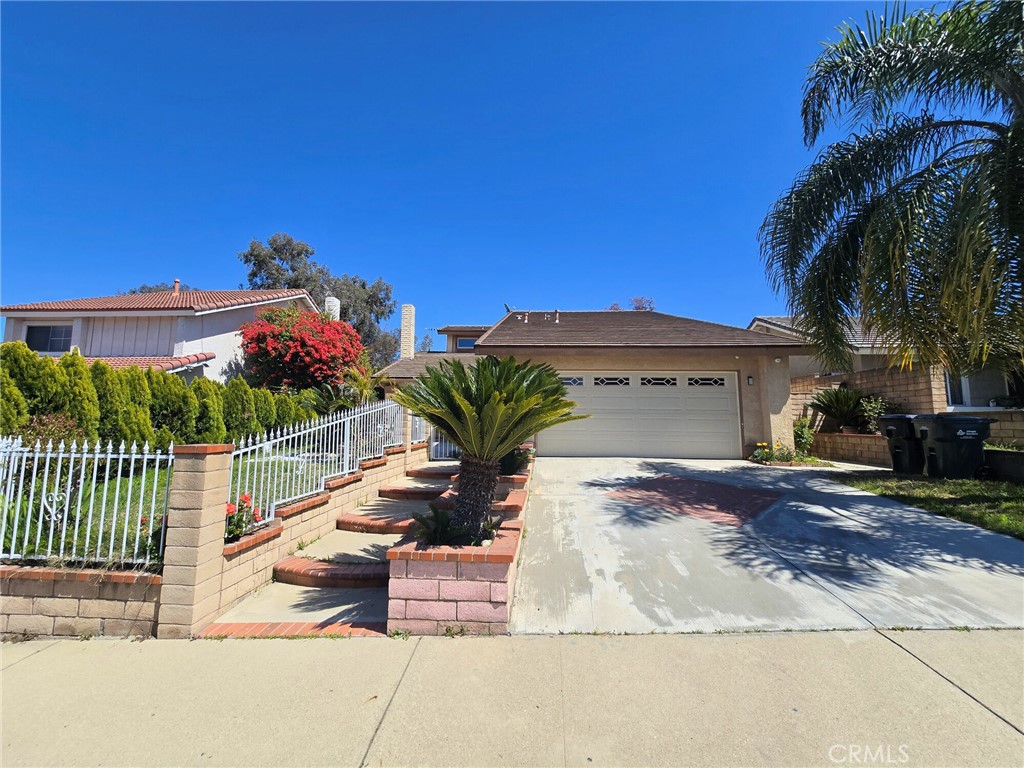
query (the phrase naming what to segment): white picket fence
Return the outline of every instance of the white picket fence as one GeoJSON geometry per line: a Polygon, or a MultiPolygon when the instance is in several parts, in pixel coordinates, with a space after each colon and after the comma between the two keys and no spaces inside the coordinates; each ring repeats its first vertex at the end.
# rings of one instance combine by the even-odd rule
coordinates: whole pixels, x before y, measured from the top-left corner
{"type": "Polygon", "coordinates": [[[457,459],[461,457],[461,449],[450,440],[436,428],[430,428],[430,460],[446,460],[457,459]]]}
{"type": "Polygon", "coordinates": [[[19,439],[0,441],[0,562],[56,561],[71,564],[147,565],[162,558],[164,526],[173,460],[173,445],[167,452],[151,451],[147,442],[143,447],[82,442],[24,446],[19,439]]]}
{"type": "Polygon", "coordinates": [[[232,455],[231,479],[226,503],[236,504],[247,495],[253,508],[259,510],[260,519],[252,528],[267,524],[280,506],[322,490],[327,479],[358,472],[360,461],[383,456],[386,448],[402,445],[404,440],[405,409],[390,400],[371,403],[241,441],[232,455]]]}

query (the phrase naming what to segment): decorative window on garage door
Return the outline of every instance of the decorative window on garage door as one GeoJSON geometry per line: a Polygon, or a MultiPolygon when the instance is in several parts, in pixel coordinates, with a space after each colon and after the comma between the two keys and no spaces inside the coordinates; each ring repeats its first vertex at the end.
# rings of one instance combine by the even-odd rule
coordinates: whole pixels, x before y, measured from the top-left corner
{"type": "Polygon", "coordinates": [[[595,386],[630,386],[630,380],[628,376],[599,376],[594,379],[595,386]]]}
{"type": "Polygon", "coordinates": [[[712,387],[724,387],[726,383],[724,377],[688,377],[687,384],[689,386],[712,387]]]}
{"type": "Polygon", "coordinates": [[[582,376],[570,376],[566,377],[562,377],[561,380],[562,384],[568,387],[583,386],[584,380],[582,376]]]}
{"type": "Polygon", "coordinates": [[[640,379],[641,386],[664,386],[673,387],[677,386],[677,377],[659,377],[645,376],[640,379]]]}

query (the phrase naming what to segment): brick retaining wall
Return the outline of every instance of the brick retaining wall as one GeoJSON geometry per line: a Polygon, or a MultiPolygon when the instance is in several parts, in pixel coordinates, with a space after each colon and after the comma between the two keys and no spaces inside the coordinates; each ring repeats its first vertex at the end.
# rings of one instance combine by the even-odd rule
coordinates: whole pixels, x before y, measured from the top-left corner
{"type": "Polygon", "coordinates": [[[871,465],[889,468],[891,464],[886,438],[880,435],[870,435],[830,433],[817,432],[811,450],[812,455],[823,459],[871,465]]]}
{"type": "Polygon", "coordinates": [[[944,376],[940,368],[918,368],[904,370],[883,368],[847,373],[827,375],[814,374],[792,378],[791,383],[791,403],[794,418],[815,416],[809,405],[815,394],[824,389],[835,388],[844,383],[848,388],[861,390],[868,394],[880,395],[893,402],[899,403],[910,413],[933,413],[945,411],[947,407],[944,376]]]}
{"type": "Polygon", "coordinates": [[[997,422],[990,425],[990,434],[989,441],[996,442],[1015,443],[1019,445],[1024,445],[1024,410],[995,409],[974,411],[957,409],[956,414],[961,415],[969,415],[984,418],[997,419],[997,422]]]}

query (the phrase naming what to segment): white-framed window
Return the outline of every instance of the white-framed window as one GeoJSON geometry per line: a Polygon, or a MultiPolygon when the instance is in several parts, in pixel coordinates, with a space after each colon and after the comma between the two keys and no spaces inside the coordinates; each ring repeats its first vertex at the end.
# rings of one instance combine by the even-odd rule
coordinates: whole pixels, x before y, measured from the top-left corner
{"type": "Polygon", "coordinates": [[[716,387],[724,387],[726,383],[725,378],[721,377],[688,377],[687,382],[687,386],[698,386],[703,387],[707,386],[716,387]]]}
{"type": "Polygon", "coordinates": [[[42,353],[61,353],[70,351],[73,325],[27,325],[26,330],[26,336],[25,340],[28,347],[34,351],[42,353]]]}
{"type": "Polygon", "coordinates": [[[462,350],[471,350],[475,348],[476,340],[475,338],[460,337],[456,339],[456,348],[462,350]]]}
{"type": "Polygon", "coordinates": [[[652,376],[643,376],[640,380],[640,385],[647,387],[651,386],[666,387],[676,387],[678,382],[676,377],[652,376]]]}
{"type": "Polygon", "coordinates": [[[627,376],[600,376],[594,378],[594,386],[630,386],[630,378],[627,376]]]}
{"type": "Polygon", "coordinates": [[[565,376],[561,378],[562,384],[568,387],[584,386],[584,380],[582,376],[565,376]]]}

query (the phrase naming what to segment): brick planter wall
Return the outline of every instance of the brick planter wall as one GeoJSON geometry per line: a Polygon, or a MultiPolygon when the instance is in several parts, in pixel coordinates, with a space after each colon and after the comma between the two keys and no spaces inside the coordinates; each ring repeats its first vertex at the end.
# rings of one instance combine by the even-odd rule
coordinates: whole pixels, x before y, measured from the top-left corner
{"type": "Polygon", "coordinates": [[[150,636],[154,635],[159,602],[161,577],[151,573],[121,572],[88,569],[78,570],[40,567],[0,566],[0,634],[46,637],[129,636],[150,636]]]}
{"type": "Polygon", "coordinates": [[[1005,410],[1001,409],[969,411],[959,409],[955,412],[959,415],[968,415],[999,420],[990,425],[990,434],[989,441],[998,442],[1024,444],[1024,410],[1005,410]]]}
{"type": "Polygon", "coordinates": [[[497,535],[489,547],[440,547],[411,542],[401,543],[387,552],[390,565],[388,623],[388,632],[407,632],[414,635],[442,635],[449,634],[496,635],[508,633],[509,607],[512,601],[522,524],[521,520],[509,520],[502,523],[497,535]]]}
{"type": "Polygon", "coordinates": [[[880,435],[869,435],[829,433],[817,432],[810,453],[821,459],[864,464],[890,468],[891,462],[886,439],[880,435]]]}
{"type": "Polygon", "coordinates": [[[1013,451],[986,449],[984,453],[986,465],[992,473],[994,479],[1024,483],[1024,451],[1013,451]]]}

